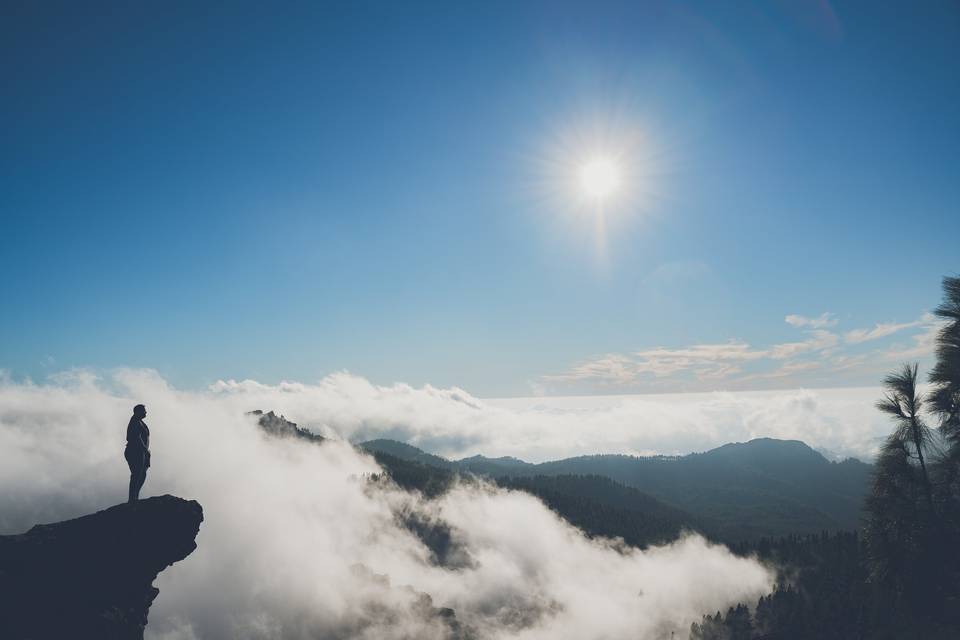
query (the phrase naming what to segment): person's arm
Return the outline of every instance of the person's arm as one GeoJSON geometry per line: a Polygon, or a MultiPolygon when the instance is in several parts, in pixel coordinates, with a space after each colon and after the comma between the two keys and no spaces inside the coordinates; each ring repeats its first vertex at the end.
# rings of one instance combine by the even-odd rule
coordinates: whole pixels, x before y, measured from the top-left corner
{"type": "Polygon", "coordinates": [[[141,419],[141,428],[139,432],[140,438],[143,445],[144,465],[145,469],[151,467],[151,454],[149,448],[149,429],[141,419]]]}

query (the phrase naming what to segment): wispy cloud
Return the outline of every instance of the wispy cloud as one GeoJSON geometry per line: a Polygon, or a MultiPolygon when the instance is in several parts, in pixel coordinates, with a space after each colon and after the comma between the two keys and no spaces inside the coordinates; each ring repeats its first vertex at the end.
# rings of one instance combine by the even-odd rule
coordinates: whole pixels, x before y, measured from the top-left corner
{"type": "Polygon", "coordinates": [[[703,379],[721,379],[740,371],[736,363],[756,360],[768,357],[768,352],[754,349],[747,343],[732,341],[727,343],[693,345],[685,348],[673,349],[662,347],[639,351],[629,354],[610,354],[575,365],[567,372],[545,376],[546,380],[567,381],[590,379],[618,384],[634,382],[645,376],[664,378],[688,371],[703,379]]]}
{"type": "Polygon", "coordinates": [[[838,321],[831,312],[823,312],[820,316],[813,318],[795,314],[786,315],[785,319],[786,323],[798,328],[803,328],[820,329],[835,326],[838,321]]]}
{"type": "Polygon", "coordinates": [[[732,341],[727,343],[694,345],[683,349],[673,349],[659,348],[636,352],[635,355],[651,359],[675,359],[683,361],[710,360],[732,360],[736,361],[751,360],[763,357],[764,352],[754,350],[748,343],[732,341]]]}
{"type": "Polygon", "coordinates": [[[594,392],[605,387],[636,391],[686,391],[719,389],[749,389],[751,384],[806,384],[814,381],[819,384],[862,384],[872,370],[878,380],[891,359],[918,359],[930,356],[936,330],[933,316],[927,312],[915,321],[900,323],[878,323],[869,329],[852,329],[842,334],[826,328],[840,323],[831,312],[825,312],[815,318],[792,314],[784,316],[786,324],[799,330],[804,339],[774,343],[760,348],[742,340],[701,344],[672,348],[662,346],[622,353],[611,353],[579,362],[566,371],[543,376],[541,382],[549,389],[550,385],[589,385],[594,392]],[[915,337],[913,346],[893,345],[864,352],[860,345],[918,329],[925,331],[915,337]]]}
{"type": "MultiPolygon", "coordinates": [[[[578,364],[567,372],[553,376],[546,376],[547,379],[560,380],[568,380],[591,379],[619,384],[626,384],[635,380],[637,373],[634,361],[627,356],[618,354],[611,354],[578,364]]],[[[669,375],[674,372],[667,365],[660,369],[649,371],[655,375],[669,375]]]]}
{"type": "Polygon", "coordinates": [[[909,346],[895,345],[884,351],[883,355],[889,359],[902,360],[908,360],[928,357],[934,352],[936,338],[941,329],[945,326],[946,322],[938,319],[932,314],[926,313],[916,325],[923,327],[923,332],[912,337],[913,344],[909,346]]]}
{"type": "Polygon", "coordinates": [[[786,377],[799,372],[817,369],[822,365],[818,362],[812,361],[806,361],[802,362],[789,362],[782,365],[774,371],[767,374],[770,377],[786,377]]]}
{"type": "Polygon", "coordinates": [[[844,334],[845,341],[852,344],[858,344],[864,342],[875,340],[892,335],[900,331],[928,324],[930,321],[925,313],[925,316],[917,320],[911,322],[899,323],[890,322],[884,323],[878,323],[872,328],[868,329],[862,328],[852,330],[844,334]]]}
{"type": "Polygon", "coordinates": [[[783,360],[795,357],[799,355],[814,352],[821,352],[835,347],[839,342],[839,337],[835,334],[825,330],[819,329],[807,332],[811,336],[803,341],[783,343],[774,345],[768,352],[770,358],[777,360],[783,360]]]}

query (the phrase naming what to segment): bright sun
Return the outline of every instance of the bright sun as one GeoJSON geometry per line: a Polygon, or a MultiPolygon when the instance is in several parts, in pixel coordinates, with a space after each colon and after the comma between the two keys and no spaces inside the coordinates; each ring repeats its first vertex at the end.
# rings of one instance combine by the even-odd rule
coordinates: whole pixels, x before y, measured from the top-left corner
{"type": "Polygon", "coordinates": [[[600,201],[606,200],[618,190],[621,184],[621,171],[619,165],[609,157],[597,156],[582,165],[579,174],[581,191],[592,200],[600,201]]]}

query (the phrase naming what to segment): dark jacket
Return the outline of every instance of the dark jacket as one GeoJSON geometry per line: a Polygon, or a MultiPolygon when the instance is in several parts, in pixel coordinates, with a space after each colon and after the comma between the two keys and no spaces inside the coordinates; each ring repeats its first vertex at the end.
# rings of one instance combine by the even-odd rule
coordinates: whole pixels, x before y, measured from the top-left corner
{"type": "Polygon", "coordinates": [[[150,467],[150,460],[149,443],[150,435],[149,430],[145,422],[134,415],[130,420],[127,428],[125,456],[128,460],[143,460],[146,467],[150,467]]]}

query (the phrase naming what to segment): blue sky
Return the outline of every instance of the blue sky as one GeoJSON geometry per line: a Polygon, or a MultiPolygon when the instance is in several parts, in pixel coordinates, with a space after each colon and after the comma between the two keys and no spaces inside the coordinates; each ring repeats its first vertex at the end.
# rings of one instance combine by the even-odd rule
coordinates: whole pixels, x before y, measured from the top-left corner
{"type": "Polygon", "coordinates": [[[870,385],[902,359],[927,359],[941,277],[960,271],[960,9],[954,2],[793,2],[730,3],[320,3],[210,7],[193,3],[17,4],[0,24],[0,228],[1,370],[37,380],[69,368],[153,367],[177,386],[196,387],[222,379],[313,380],[342,369],[377,381],[463,387],[480,396],[870,385]],[[600,239],[594,210],[576,197],[576,168],[597,152],[617,155],[628,187],[610,198],[600,239]]]}

